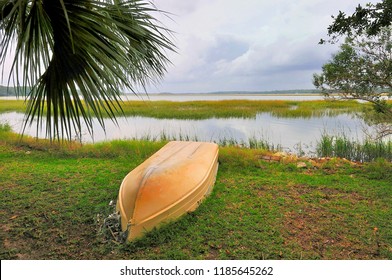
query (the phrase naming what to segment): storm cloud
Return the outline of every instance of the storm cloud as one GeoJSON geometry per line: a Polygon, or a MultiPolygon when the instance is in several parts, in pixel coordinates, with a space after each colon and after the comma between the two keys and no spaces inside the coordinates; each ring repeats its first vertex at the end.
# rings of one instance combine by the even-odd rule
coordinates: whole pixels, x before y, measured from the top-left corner
{"type": "Polygon", "coordinates": [[[327,26],[332,22],[331,15],[335,15],[341,10],[351,14],[357,5],[369,2],[361,0],[279,0],[275,1],[253,0],[236,1],[232,0],[156,0],[152,2],[159,8],[170,13],[170,18],[161,15],[157,15],[165,26],[174,31],[174,40],[179,52],[169,54],[172,64],[161,83],[148,89],[151,92],[169,92],[180,93],[184,92],[245,91],[259,91],[312,88],[312,74],[320,71],[322,66],[337,49],[339,45],[318,45],[319,40],[326,37],[327,26]]]}
{"type": "MultiPolygon", "coordinates": [[[[153,0],[152,3],[158,8],[168,13],[153,13],[155,17],[167,28],[173,31],[172,37],[178,52],[169,52],[168,55],[171,62],[163,79],[158,83],[147,87],[147,91],[151,93],[162,92],[189,93],[224,91],[263,91],[313,88],[312,81],[312,74],[321,71],[321,67],[331,56],[338,49],[338,45],[318,45],[320,38],[326,38],[327,28],[332,21],[331,15],[337,15],[340,9],[350,15],[358,4],[365,5],[370,0],[271,0],[153,0]]],[[[7,84],[8,71],[12,62],[9,58],[5,63],[2,84],[7,84]]]]}

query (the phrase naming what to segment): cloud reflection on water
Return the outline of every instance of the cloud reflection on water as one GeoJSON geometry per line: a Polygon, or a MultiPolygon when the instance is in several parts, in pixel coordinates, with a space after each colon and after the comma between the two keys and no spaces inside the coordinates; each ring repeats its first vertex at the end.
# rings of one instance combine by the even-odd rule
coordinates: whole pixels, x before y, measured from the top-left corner
{"type": "MultiPolygon", "coordinates": [[[[336,116],[330,116],[306,118],[280,118],[267,113],[262,113],[253,118],[234,118],[222,119],[214,118],[203,120],[158,119],[145,117],[118,117],[118,126],[108,119],[105,121],[106,133],[100,126],[98,122],[94,121],[94,138],[90,136],[86,128],[82,128],[82,142],[96,142],[117,139],[146,139],[157,140],[164,137],[168,139],[210,141],[220,142],[224,140],[233,140],[239,143],[248,143],[250,138],[267,141],[275,146],[280,145],[286,150],[294,151],[296,146],[300,143],[305,146],[313,146],[323,132],[336,135],[343,133],[350,139],[361,139],[364,135],[361,129],[365,126],[361,119],[348,114],[343,114],[336,116]]],[[[23,114],[12,112],[0,114],[0,121],[9,123],[15,132],[20,132],[23,124],[23,114]]],[[[30,127],[28,127],[25,133],[32,136],[37,136],[36,122],[30,127]]],[[[45,137],[45,126],[38,133],[38,137],[45,137]]]]}

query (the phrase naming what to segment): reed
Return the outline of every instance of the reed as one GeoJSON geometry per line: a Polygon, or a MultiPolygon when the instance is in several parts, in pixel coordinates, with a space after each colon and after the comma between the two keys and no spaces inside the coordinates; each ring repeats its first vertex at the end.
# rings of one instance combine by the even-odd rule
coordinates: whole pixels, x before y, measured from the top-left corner
{"type": "Polygon", "coordinates": [[[369,162],[374,161],[380,158],[384,159],[391,162],[392,160],[392,140],[376,140],[366,139],[363,141],[358,140],[350,139],[344,134],[334,136],[323,134],[318,142],[317,141],[316,150],[317,156],[322,157],[334,157],[345,158],[353,161],[364,162],[369,162]]]}
{"type": "Polygon", "coordinates": [[[273,152],[282,151],[283,149],[281,145],[272,143],[269,141],[265,139],[262,139],[254,137],[250,137],[248,140],[248,144],[246,147],[250,149],[259,149],[273,152]]]}
{"type": "Polygon", "coordinates": [[[0,123],[0,133],[7,132],[11,132],[12,130],[11,126],[7,123],[0,123]]]}

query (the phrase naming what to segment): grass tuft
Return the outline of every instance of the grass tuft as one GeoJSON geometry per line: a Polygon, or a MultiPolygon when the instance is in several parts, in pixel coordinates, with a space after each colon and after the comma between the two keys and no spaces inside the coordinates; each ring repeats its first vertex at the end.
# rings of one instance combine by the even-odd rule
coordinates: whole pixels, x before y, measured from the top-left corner
{"type": "Polygon", "coordinates": [[[392,163],[392,140],[376,140],[376,141],[367,139],[363,142],[356,140],[350,140],[347,136],[343,135],[334,136],[323,134],[318,142],[317,141],[316,150],[317,156],[322,157],[334,157],[345,158],[352,161],[365,162],[369,162],[377,160],[378,158],[382,158],[392,163]]]}

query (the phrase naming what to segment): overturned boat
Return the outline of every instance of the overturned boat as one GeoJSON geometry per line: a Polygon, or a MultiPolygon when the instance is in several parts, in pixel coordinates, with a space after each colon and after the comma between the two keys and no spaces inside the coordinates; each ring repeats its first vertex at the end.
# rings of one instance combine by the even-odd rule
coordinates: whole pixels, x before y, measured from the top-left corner
{"type": "Polygon", "coordinates": [[[218,167],[218,145],[214,143],[198,142],[171,141],[144,162],[126,175],[120,187],[116,209],[120,213],[122,231],[126,234],[129,241],[141,236],[146,232],[166,222],[173,220],[186,213],[195,210],[203,199],[211,192],[214,185],[218,167]]]}

